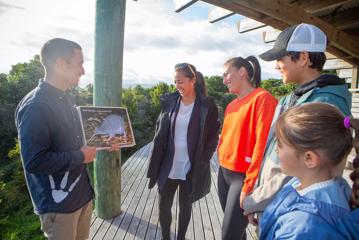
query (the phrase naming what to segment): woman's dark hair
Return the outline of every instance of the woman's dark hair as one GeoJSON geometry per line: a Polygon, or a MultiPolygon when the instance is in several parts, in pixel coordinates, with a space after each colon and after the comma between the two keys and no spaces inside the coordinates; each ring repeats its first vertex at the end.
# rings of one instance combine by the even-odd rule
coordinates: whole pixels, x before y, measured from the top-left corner
{"type": "Polygon", "coordinates": [[[207,91],[204,78],[201,72],[197,71],[194,65],[187,63],[180,63],[175,65],[175,71],[179,71],[181,72],[187,77],[191,79],[195,78],[195,90],[197,94],[200,94],[204,96],[207,96],[207,91]]]}
{"type": "MultiPolygon", "coordinates": [[[[323,69],[323,67],[326,61],[326,57],[324,53],[320,52],[308,52],[309,56],[309,58],[312,64],[308,67],[315,69],[319,70],[317,71],[322,71],[323,69]]],[[[300,52],[289,52],[288,54],[291,58],[292,61],[296,62],[300,57],[300,52]]]]}
{"type": "Polygon", "coordinates": [[[253,87],[256,88],[260,86],[261,80],[261,69],[258,60],[254,56],[250,56],[246,58],[238,57],[232,58],[226,61],[224,65],[226,66],[227,65],[235,67],[236,69],[240,69],[241,67],[245,68],[248,74],[249,80],[253,87]]]}
{"type": "Polygon", "coordinates": [[[333,167],[337,166],[347,157],[354,145],[356,156],[354,160],[354,170],[350,176],[353,181],[353,192],[349,204],[352,209],[359,207],[359,120],[355,119],[350,119],[350,126],[355,129],[355,135],[354,142],[349,126],[344,126],[344,115],[335,107],[326,103],[307,103],[302,105],[291,108],[280,116],[276,124],[276,131],[275,133],[279,143],[282,142],[294,147],[299,152],[312,151],[316,151],[321,155],[325,157],[333,167]]]}

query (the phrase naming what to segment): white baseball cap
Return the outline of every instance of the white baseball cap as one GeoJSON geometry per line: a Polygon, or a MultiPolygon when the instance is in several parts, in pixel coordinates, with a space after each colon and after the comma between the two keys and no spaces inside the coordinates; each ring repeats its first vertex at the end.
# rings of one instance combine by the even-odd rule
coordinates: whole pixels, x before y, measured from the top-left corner
{"type": "Polygon", "coordinates": [[[281,58],[287,54],[292,51],[297,52],[301,52],[305,51],[310,52],[325,52],[327,44],[327,38],[325,34],[322,30],[315,26],[310,24],[301,23],[301,24],[288,27],[280,33],[274,44],[273,48],[264,53],[258,56],[262,59],[266,61],[271,61],[276,60],[281,58]]]}

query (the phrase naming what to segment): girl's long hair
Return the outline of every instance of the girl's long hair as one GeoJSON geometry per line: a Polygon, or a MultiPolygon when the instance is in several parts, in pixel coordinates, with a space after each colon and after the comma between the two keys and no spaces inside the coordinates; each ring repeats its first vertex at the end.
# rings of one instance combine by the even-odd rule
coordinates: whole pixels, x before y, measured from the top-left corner
{"type": "Polygon", "coordinates": [[[352,209],[359,207],[359,119],[350,119],[350,127],[344,125],[344,116],[335,106],[325,103],[307,103],[302,105],[291,108],[280,116],[276,124],[276,136],[279,141],[293,147],[299,152],[311,151],[318,152],[328,161],[328,167],[331,168],[337,166],[346,159],[352,148],[354,146],[356,154],[353,164],[355,170],[349,175],[353,182],[352,195],[349,204],[352,209]],[[353,140],[351,128],[355,129],[355,136],[353,140]]]}

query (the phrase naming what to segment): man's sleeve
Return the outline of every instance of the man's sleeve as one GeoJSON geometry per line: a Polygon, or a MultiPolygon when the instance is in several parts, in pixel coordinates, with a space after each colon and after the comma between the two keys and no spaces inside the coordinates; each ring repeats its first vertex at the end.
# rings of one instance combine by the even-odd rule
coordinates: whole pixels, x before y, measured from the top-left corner
{"type": "Polygon", "coordinates": [[[83,153],[79,150],[64,152],[54,152],[50,150],[52,138],[51,131],[51,124],[53,120],[50,112],[48,108],[45,104],[31,104],[21,109],[17,116],[17,120],[18,134],[20,142],[20,148],[25,170],[30,173],[39,174],[62,174],[77,167],[80,164],[82,164],[84,157],[83,153]]]}
{"type": "MultiPolygon", "coordinates": [[[[245,198],[243,202],[243,207],[245,211],[245,214],[253,213],[258,212],[263,212],[264,210],[271,202],[282,187],[285,184],[292,178],[286,175],[281,172],[280,166],[272,162],[271,169],[271,174],[272,178],[261,185],[254,189],[252,193],[245,198]]],[[[271,161],[270,159],[266,159],[267,161],[271,161]]],[[[268,165],[265,167],[269,167],[268,165]]]]}

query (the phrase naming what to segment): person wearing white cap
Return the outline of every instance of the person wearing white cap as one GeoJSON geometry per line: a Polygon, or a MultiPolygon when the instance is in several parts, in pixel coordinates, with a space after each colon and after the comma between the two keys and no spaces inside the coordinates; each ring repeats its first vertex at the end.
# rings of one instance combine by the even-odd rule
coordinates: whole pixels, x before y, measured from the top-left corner
{"type": "Polygon", "coordinates": [[[297,25],[291,26],[282,31],[278,37],[272,49],[258,56],[266,61],[277,61],[276,68],[282,76],[284,84],[293,83],[298,85],[295,91],[289,95],[281,99],[276,109],[271,128],[267,141],[266,147],[255,189],[243,200],[244,213],[249,216],[249,221],[253,224],[257,224],[258,220],[254,218],[254,213],[258,213],[258,217],[273,199],[276,193],[292,178],[282,173],[279,164],[277,149],[277,140],[274,134],[275,124],[280,115],[289,108],[293,106],[309,102],[325,102],[334,105],[346,116],[351,115],[351,95],[344,80],[338,78],[337,76],[329,74],[321,74],[326,58],[324,53],[327,45],[327,38],[324,32],[314,25],[302,23],[297,25]]]}

